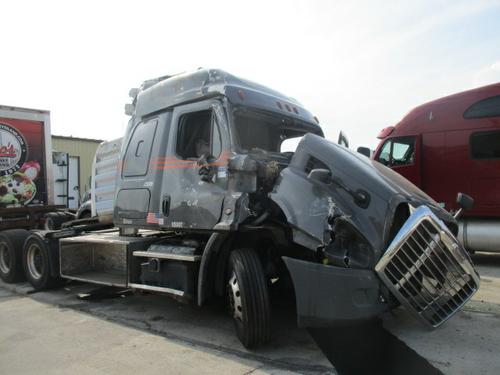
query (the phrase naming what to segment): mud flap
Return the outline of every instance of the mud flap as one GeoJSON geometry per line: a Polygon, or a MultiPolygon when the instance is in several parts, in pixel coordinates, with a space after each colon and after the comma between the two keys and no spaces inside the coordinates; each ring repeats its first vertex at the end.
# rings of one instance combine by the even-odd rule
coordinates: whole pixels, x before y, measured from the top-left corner
{"type": "Polygon", "coordinates": [[[380,299],[380,282],[374,271],[370,270],[343,268],[304,261],[287,257],[283,257],[292,278],[295,290],[298,322],[299,327],[315,327],[354,323],[365,320],[371,319],[387,309],[387,305],[380,299]]]}

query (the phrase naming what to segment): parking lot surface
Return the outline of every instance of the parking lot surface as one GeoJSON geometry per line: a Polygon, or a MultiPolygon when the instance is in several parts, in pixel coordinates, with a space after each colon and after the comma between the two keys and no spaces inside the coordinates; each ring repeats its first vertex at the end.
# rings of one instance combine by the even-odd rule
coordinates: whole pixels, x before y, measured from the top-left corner
{"type": "Polygon", "coordinates": [[[192,373],[243,374],[258,374],[395,373],[415,374],[432,373],[459,374],[500,374],[500,359],[496,354],[500,345],[500,255],[478,254],[474,258],[482,278],[481,289],[462,311],[440,328],[430,331],[416,322],[402,309],[385,315],[381,322],[355,327],[312,329],[308,331],[296,328],[294,315],[290,306],[276,306],[274,312],[273,339],[268,345],[253,351],[246,350],[235,336],[231,320],[221,306],[210,306],[202,309],[182,304],[160,295],[137,294],[80,283],[71,283],[60,289],[34,293],[27,284],[8,285],[0,283],[0,373],[24,374],[39,373],[95,373],[112,374],[151,373],[188,374],[192,373]]]}
{"type": "Polygon", "coordinates": [[[137,373],[157,373],[161,370],[169,370],[165,373],[212,373],[223,374],[268,373],[277,374],[286,373],[323,374],[334,373],[333,367],[306,331],[295,328],[294,316],[289,314],[276,321],[274,342],[256,351],[250,352],[241,345],[234,332],[232,322],[222,306],[199,309],[193,306],[181,304],[162,295],[123,294],[81,283],[71,283],[64,288],[29,294],[31,288],[27,284],[9,285],[2,284],[0,299],[0,373],[33,373],[40,369],[50,373],[67,373],[67,368],[76,366],[75,373],[137,373]]]}
{"type": "Polygon", "coordinates": [[[498,354],[500,346],[500,254],[482,254],[478,253],[472,257],[481,278],[481,284],[480,289],[458,314],[454,316],[442,326],[437,329],[429,331],[416,322],[403,310],[397,310],[395,316],[384,316],[384,326],[432,364],[446,374],[500,374],[500,358],[498,354]]]}

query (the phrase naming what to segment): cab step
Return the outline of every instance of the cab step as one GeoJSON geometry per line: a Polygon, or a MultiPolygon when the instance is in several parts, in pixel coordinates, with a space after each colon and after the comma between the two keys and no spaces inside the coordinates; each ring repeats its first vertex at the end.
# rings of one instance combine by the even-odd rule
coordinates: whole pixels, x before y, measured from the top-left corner
{"type": "Polygon", "coordinates": [[[182,245],[171,244],[164,242],[160,242],[151,245],[147,251],[134,251],[133,254],[134,257],[141,257],[163,259],[167,259],[183,261],[194,262],[199,262],[201,259],[201,255],[196,254],[197,247],[182,245]]]}
{"type": "Polygon", "coordinates": [[[166,287],[162,287],[149,285],[133,283],[128,283],[128,287],[135,289],[150,291],[164,293],[179,297],[186,297],[185,292],[182,290],[175,289],[166,287]]]}
{"type": "Polygon", "coordinates": [[[186,255],[170,253],[165,253],[150,251],[134,251],[133,254],[134,257],[159,258],[157,259],[167,259],[183,261],[197,262],[201,260],[201,255],[186,255]]]}

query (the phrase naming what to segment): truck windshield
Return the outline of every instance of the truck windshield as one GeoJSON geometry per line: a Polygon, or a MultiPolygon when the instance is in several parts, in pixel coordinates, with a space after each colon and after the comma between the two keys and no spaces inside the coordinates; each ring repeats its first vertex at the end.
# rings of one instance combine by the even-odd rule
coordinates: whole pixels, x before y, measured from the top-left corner
{"type": "Polygon", "coordinates": [[[284,116],[278,113],[257,110],[244,107],[236,107],[233,112],[233,119],[236,136],[236,140],[242,152],[262,151],[273,152],[279,152],[294,151],[300,137],[310,132],[318,134],[318,131],[311,125],[305,122],[292,118],[284,116]]]}

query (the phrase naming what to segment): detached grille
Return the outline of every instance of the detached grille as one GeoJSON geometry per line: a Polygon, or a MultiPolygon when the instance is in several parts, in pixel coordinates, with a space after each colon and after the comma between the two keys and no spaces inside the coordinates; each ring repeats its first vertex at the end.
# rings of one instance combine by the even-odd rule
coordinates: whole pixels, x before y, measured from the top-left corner
{"type": "Polygon", "coordinates": [[[466,252],[450,231],[432,212],[427,206],[417,208],[400,230],[384,255],[376,267],[376,272],[388,288],[404,306],[408,309],[418,318],[435,327],[439,326],[461,308],[479,288],[479,277],[474,269],[466,252]]]}

